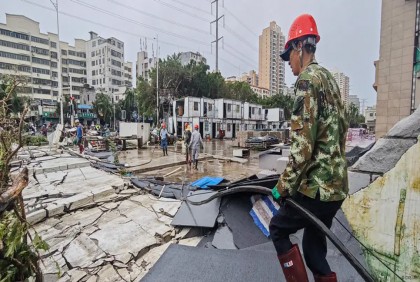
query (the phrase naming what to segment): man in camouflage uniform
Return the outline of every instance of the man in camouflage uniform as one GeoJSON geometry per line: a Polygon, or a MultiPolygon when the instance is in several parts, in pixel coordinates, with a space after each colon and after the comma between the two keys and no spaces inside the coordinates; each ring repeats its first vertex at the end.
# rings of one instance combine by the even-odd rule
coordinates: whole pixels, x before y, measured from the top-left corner
{"type": "Polygon", "coordinates": [[[287,281],[308,281],[306,270],[298,246],[291,243],[289,236],[304,227],[304,232],[302,244],[306,263],[309,269],[313,272],[315,281],[337,281],[336,274],[332,272],[326,260],[327,247],[325,235],[291,207],[282,204],[285,197],[291,197],[301,205],[319,218],[324,224],[330,228],[334,217],[348,193],[347,169],[345,155],[345,140],[348,127],[345,110],[340,97],[339,89],[336,82],[328,70],[318,65],[314,56],[316,48],[316,44],[320,39],[315,21],[312,16],[305,14],[298,17],[291,26],[285,50],[281,55],[284,61],[288,61],[294,75],[298,77],[295,86],[295,92],[296,96],[291,119],[291,145],[289,163],[272,192],[273,198],[281,204],[280,210],[272,219],[270,223],[270,234],[277,252],[279,260],[287,281]]]}

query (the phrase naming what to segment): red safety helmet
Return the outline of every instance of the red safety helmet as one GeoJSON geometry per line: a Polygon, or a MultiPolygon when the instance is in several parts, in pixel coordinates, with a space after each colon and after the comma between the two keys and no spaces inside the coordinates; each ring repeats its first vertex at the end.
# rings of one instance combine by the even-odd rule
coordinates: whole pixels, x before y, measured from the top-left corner
{"type": "Polygon", "coordinates": [[[320,36],[318,32],[317,25],[312,15],[308,14],[302,14],[295,19],[291,26],[289,30],[287,41],[285,45],[285,51],[279,56],[285,61],[289,61],[290,53],[292,46],[292,42],[297,39],[310,36],[315,37],[315,42],[309,42],[314,44],[314,45],[320,41],[320,36]]]}
{"type": "Polygon", "coordinates": [[[195,124],[194,128],[197,129],[199,129],[199,125],[197,124],[195,124]]]}

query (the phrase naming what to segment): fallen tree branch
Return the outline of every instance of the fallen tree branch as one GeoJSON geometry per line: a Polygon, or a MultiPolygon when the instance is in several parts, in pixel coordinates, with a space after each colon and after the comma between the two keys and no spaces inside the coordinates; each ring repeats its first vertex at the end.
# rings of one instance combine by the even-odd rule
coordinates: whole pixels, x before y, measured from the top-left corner
{"type": "Polygon", "coordinates": [[[25,167],[14,180],[12,186],[9,187],[5,192],[0,195],[0,211],[3,211],[8,205],[8,204],[17,199],[23,190],[28,184],[29,180],[28,175],[28,169],[25,167]]]}

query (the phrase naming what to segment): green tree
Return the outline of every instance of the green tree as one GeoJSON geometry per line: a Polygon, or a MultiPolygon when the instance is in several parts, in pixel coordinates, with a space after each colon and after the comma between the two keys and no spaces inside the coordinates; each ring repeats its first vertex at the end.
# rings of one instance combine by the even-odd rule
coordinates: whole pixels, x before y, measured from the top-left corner
{"type": "Polygon", "coordinates": [[[264,107],[269,108],[280,108],[284,109],[285,117],[285,118],[290,120],[294,102],[294,97],[289,96],[280,94],[276,94],[268,98],[263,99],[259,98],[259,103],[263,105],[264,107]]]}
{"type": "Polygon", "coordinates": [[[98,116],[103,122],[108,123],[108,121],[111,125],[111,119],[113,116],[113,106],[111,100],[111,99],[108,95],[103,93],[100,93],[96,95],[96,99],[93,103],[93,108],[95,112],[98,116]]]}
{"type": "Polygon", "coordinates": [[[365,122],[365,120],[364,116],[359,114],[359,109],[352,103],[349,104],[347,111],[349,119],[349,124],[351,128],[356,128],[361,126],[359,125],[365,122]]]}
{"type": "Polygon", "coordinates": [[[136,94],[135,96],[137,100],[138,107],[140,111],[140,114],[150,117],[150,116],[154,116],[156,113],[156,92],[154,87],[153,87],[146,81],[142,78],[137,79],[137,86],[135,90],[134,90],[136,94]]]}

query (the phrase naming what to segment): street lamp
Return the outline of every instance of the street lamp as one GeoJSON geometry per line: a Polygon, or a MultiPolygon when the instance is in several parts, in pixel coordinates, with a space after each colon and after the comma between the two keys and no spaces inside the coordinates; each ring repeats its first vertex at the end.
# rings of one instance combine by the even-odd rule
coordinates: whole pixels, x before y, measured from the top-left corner
{"type": "Polygon", "coordinates": [[[50,1],[51,3],[54,7],[56,11],[57,26],[58,46],[58,77],[59,81],[58,82],[58,89],[59,95],[58,95],[60,102],[60,121],[63,129],[64,127],[64,122],[63,103],[62,82],[62,77],[61,56],[60,42],[59,25],[59,15],[58,4],[58,0],[55,3],[51,0],[50,1]]]}

